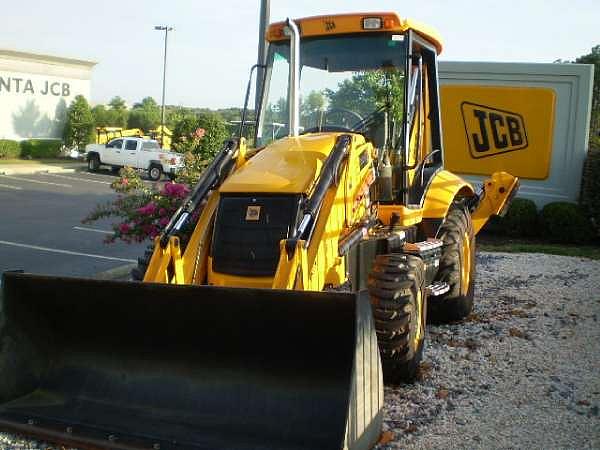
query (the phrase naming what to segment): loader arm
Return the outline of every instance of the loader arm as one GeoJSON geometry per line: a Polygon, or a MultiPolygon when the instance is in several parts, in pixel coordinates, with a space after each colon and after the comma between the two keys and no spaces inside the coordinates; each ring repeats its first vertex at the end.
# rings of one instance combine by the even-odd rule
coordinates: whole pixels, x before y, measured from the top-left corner
{"type": "Polygon", "coordinates": [[[502,216],[506,213],[512,199],[518,191],[519,185],[519,179],[511,174],[504,172],[495,172],[484,183],[482,187],[481,192],[477,194],[475,203],[471,208],[471,215],[475,234],[477,234],[490,218],[495,215],[502,216]]]}
{"type": "Polygon", "coordinates": [[[239,142],[232,140],[226,142],[224,147],[202,174],[197,184],[178,210],[174,214],[161,235],[155,239],[154,251],[144,277],[144,282],[151,282],[181,284],[193,284],[206,269],[203,263],[208,248],[207,243],[215,210],[218,203],[218,194],[216,190],[228,175],[237,168],[244,164],[246,160],[246,141],[242,137],[239,142]],[[182,231],[192,219],[195,214],[199,214],[199,218],[184,252],[181,248],[180,236],[182,231]]]}

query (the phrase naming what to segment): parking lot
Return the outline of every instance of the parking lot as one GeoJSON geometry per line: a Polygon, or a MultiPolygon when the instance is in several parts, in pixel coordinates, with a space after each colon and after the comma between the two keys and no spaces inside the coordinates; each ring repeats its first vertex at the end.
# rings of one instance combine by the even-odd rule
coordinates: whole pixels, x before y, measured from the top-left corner
{"type": "Polygon", "coordinates": [[[109,172],[88,173],[82,170],[70,173],[41,173],[25,175],[0,175],[0,204],[2,208],[2,219],[0,223],[0,272],[20,269],[31,273],[55,275],[89,277],[104,271],[135,262],[138,256],[142,254],[146,244],[104,243],[104,239],[111,233],[111,220],[103,220],[86,226],[80,222],[98,204],[110,201],[116,195],[109,187],[115,176],[109,172]]]}

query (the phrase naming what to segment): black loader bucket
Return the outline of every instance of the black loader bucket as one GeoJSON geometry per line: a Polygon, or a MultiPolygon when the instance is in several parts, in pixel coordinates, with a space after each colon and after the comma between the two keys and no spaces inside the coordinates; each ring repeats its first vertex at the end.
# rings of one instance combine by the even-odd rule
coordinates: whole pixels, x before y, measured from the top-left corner
{"type": "Polygon", "coordinates": [[[367,294],[327,292],[306,292],[167,285],[46,277],[5,272],[0,307],[0,428],[81,448],[152,449],[368,449],[378,440],[382,420],[383,388],[379,356],[367,294]]]}

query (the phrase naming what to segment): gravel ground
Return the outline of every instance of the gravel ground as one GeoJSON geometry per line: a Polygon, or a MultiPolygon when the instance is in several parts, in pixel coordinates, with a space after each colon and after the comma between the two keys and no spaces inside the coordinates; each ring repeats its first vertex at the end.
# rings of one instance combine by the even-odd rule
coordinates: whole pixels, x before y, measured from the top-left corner
{"type": "Polygon", "coordinates": [[[492,448],[579,449],[600,448],[600,261],[551,255],[482,253],[478,257],[475,311],[465,322],[449,325],[428,327],[427,346],[420,373],[420,381],[413,385],[385,388],[385,437],[391,442],[377,446],[379,450],[404,449],[488,449],[492,448]]]}
{"type": "MultiPolygon", "coordinates": [[[[583,449],[600,448],[600,261],[577,258],[535,254],[510,254],[481,252],[478,256],[476,299],[475,311],[466,321],[448,326],[428,326],[426,351],[417,384],[385,388],[385,443],[378,446],[376,450],[417,449],[474,449],[509,448],[554,449],[558,448],[583,449]]],[[[0,449],[53,449],[51,445],[0,433],[0,449]]]]}

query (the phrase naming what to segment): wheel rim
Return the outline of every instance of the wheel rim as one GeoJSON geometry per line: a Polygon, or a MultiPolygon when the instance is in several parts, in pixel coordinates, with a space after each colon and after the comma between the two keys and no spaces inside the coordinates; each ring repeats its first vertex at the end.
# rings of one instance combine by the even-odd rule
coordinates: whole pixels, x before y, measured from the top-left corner
{"type": "Polygon", "coordinates": [[[156,168],[152,168],[150,172],[150,174],[151,178],[156,179],[158,179],[160,176],[160,171],[156,168]]]}
{"type": "Polygon", "coordinates": [[[471,250],[470,246],[471,244],[468,233],[465,233],[463,237],[462,253],[461,266],[461,294],[466,295],[468,291],[470,282],[471,256],[471,250]]]}
{"type": "Polygon", "coordinates": [[[413,343],[415,352],[418,348],[419,343],[422,338],[424,333],[423,312],[423,298],[420,286],[415,298],[416,306],[415,310],[416,316],[415,324],[416,328],[415,337],[413,343]]]}

